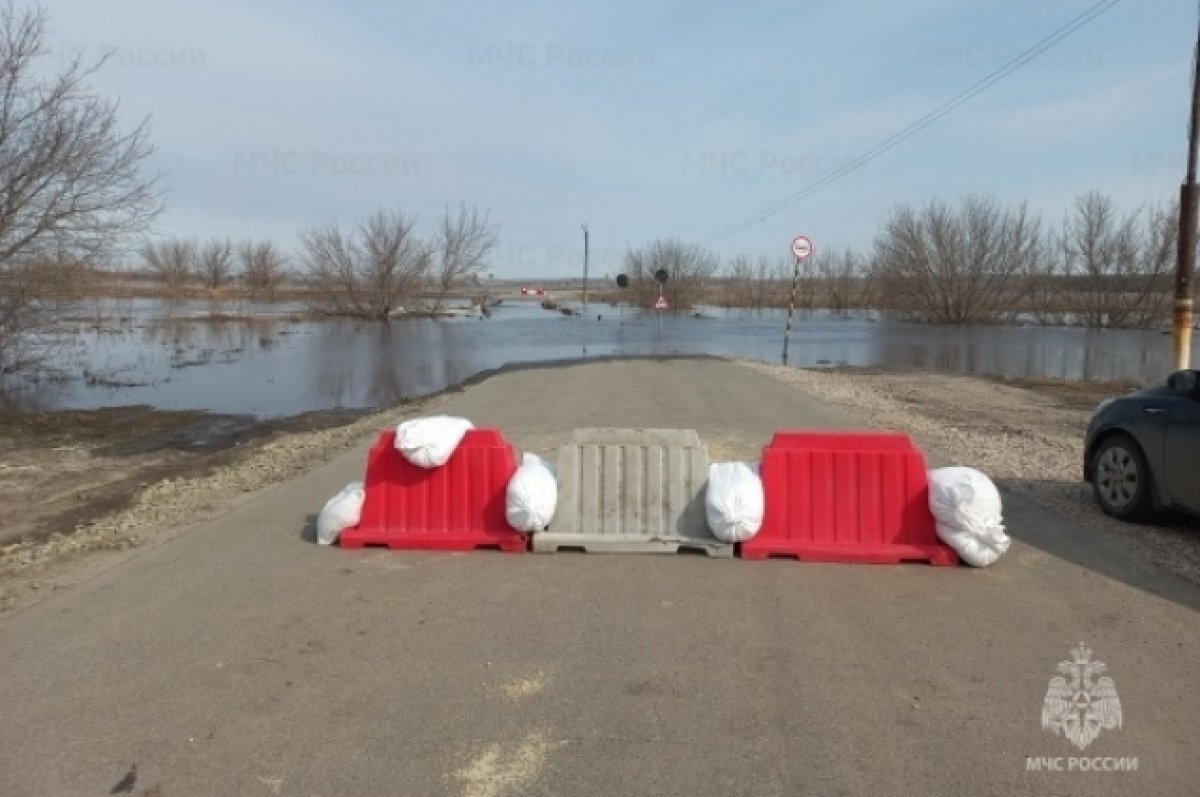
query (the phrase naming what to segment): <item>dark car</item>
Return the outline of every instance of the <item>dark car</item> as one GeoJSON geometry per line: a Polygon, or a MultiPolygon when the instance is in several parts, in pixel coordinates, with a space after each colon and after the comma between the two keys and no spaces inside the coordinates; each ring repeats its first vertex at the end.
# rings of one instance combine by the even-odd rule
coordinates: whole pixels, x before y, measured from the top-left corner
{"type": "Polygon", "coordinates": [[[1084,479],[1092,484],[1097,501],[1107,514],[1126,520],[1144,520],[1165,509],[1173,509],[1200,516],[1200,370],[1183,370],[1172,374],[1165,385],[1106,400],[1097,409],[1087,429],[1084,456],[1084,479]]]}

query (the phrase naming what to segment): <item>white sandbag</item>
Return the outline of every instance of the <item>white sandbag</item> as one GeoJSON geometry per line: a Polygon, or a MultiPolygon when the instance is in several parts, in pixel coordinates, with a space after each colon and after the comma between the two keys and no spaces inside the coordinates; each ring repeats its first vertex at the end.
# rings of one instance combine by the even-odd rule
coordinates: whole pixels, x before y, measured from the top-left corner
{"type": "Polygon", "coordinates": [[[526,452],[523,456],[521,464],[509,481],[506,492],[506,518],[509,525],[518,532],[529,533],[544,530],[550,523],[555,512],[557,501],[557,485],[555,471],[551,464],[535,454],[526,452]]]}
{"type": "Polygon", "coordinates": [[[469,420],[448,416],[431,416],[404,421],[396,428],[395,447],[410,463],[423,468],[433,468],[440,467],[448,461],[460,443],[465,433],[475,427],[469,420]]]}
{"type": "Polygon", "coordinates": [[[757,463],[733,462],[710,464],[705,500],[706,515],[709,527],[718,540],[728,543],[743,542],[753,537],[761,528],[764,512],[764,491],[757,463]]]}
{"type": "Polygon", "coordinates": [[[359,522],[365,495],[364,485],[360,482],[351,482],[340,492],[327,501],[317,517],[317,542],[322,545],[332,545],[343,530],[356,526],[359,522]]]}
{"type": "Polygon", "coordinates": [[[1004,532],[1002,520],[1002,502],[998,491],[990,479],[978,470],[965,467],[950,467],[933,470],[928,475],[930,509],[935,518],[937,534],[941,540],[953,549],[967,564],[977,567],[985,567],[997,561],[1009,548],[1011,540],[1004,532]]]}

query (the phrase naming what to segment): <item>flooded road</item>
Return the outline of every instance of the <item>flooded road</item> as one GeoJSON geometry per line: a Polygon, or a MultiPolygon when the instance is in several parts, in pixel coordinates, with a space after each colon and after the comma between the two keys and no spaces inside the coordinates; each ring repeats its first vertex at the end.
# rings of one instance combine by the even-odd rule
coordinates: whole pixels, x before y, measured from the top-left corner
{"type": "MultiPolygon", "coordinates": [[[[100,308],[106,319],[98,324],[76,315],[50,361],[54,371],[6,383],[3,397],[10,406],[26,409],[91,408],[131,404],[274,417],[321,409],[382,407],[445,388],[478,373],[510,363],[616,355],[709,354],[780,362],[785,315],[783,311],[748,312],[701,308],[702,317],[646,314],[593,303],[587,317],[568,317],[542,309],[536,302],[508,301],[495,308],[491,317],[379,322],[302,320],[300,306],[188,303],[169,308],[155,300],[115,300],[100,308]]],[[[929,369],[974,374],[1064,378],[1069,380],[1158,382],[1170,371],[1170,337],[1157,332],[1034,327],[944,327],[909,324],[865,314],[845,316],[821,311],[796,315],[788,357],[792,366],[873,366],[929,369]]]]}

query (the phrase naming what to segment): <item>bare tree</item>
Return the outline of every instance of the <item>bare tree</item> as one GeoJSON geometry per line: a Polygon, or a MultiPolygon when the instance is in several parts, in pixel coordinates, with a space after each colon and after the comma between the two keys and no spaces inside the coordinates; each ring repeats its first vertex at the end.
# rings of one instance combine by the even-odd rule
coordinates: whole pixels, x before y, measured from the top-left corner
{"type": "Polygon", "coordinates": [[[39,256],[28,261],[22,276],[31,292],[45,308],[52,308],[56,311],[86,298],[97,289],[99,280],[96,269],[87,261],[64,252],[55,257],[39,256]]]}
{"type": "Polygon", "coordinates": [[[198,249],[196,261],[199,274],[205,286],[210,289],[217,289],[223,286],[228,280],[232,272],[233,257],[232,246],[228,240],[212,239],[198,249]]]}
{"type": "Polygon", "coordinates": [[[1043,256],[1028,261],[1023,268],[1025,291],[1019,307],[1030,319],[1041,325],[1063,325],[1071,321],[1072,289],[1071,282],[1063,272],[1063,262],[1059,249],[1052,240],[1043,248],[1043,256]]]}
{"type": "Polygon", "coordinates": [[[32,289],[33,281],[30,266],[17,264],[4,269],[0,276],[0,373],[11,373],[37,361],[40,351],[31,339],[31,332],[41,323],[41,310],[37,296],[32,289]]]}
{"type": "Polygon", "coordinates": [[[1023,291],[1027,263],[1042,257],[1043,239],[1038,219],[1031,217],[1023,203],[1010,210],[1001,207],[994,199],[969,196],[956,209],[936,200],[919,210],[905,204],[896,209],[875,241],[875,275],[880,281],[888,309],[918,320],[952,324],[1001,321],[1011,317],[1023,291]]]}
{"type": "Polygon", "coordinates": [[[332,223],[312,228],[301,235],[305,267],[317,296],[317,306],[326,312],[367,317],[383,317],[416,298],[429,273],[431,257],[429,248],[415,233],[415,220],[399,212],[378,211],[349,235],[332,223]]]}
{"type": "Polygon", "coordinates": [[[159,280],[168,296],[172,298],[181,297],[197,269],[197,244],[193,240],[177,238],[156,242],[147,240],[138,251],[146,268],[159,280]]]}
{"type": "Polygon", "coordinates": [[[866,292],[866,266],[862,259],[848,248],[841,251],[815,255],[812,267],[808,269],[816,285],[816,300],[819,306],[841,313],[864,306],[868,299],[866,292]]]}
{"type": "Polygon", "coordinates": [[[1178,202],[1174,201],[1167,207],[1153,207],[1148,209],[1145,222],[1141,261],[1142,265],[1142,274],[1146,277],[1141,326],[1150,327],[1169,318],[1177,252],[1179,215],[1180,211],[1178,202]]]}
{"type": "Polygon", "coordinates": [[[652,307],[658,295],[660,286],[655,280],[655,273],[662,269],[669,276],[662,292],[673,310],[686,310],[698,304],[704,297],[708,282],[717,271],[718,261],[715,256],[698,246],[671,240],[658,240],[643,250],[630,250],[625,255],[625,270],[630,279],[630,288],[636,304],[643,307],[652,307]]]}
{"type": "MultiPolygon", "coordinates": [[[[335,223],[316,226],[300,235],[305,252],[303,260],[315,297],[314,306],[334,315],[371,315],[371,308],[363,295],[365,275],[360,274],[361,259],[353,243],[335,223]]],[[[386,307],[381,303],[380,311],[386,307]]]]}
{"type": "Polygon", "coordinates": [[[253,297],[273,300],[284,277],[286,267],[282,256],[269,241],[258,242],[244,241],[237,247],[237,256],[241,278],[253,297]]]}
{"type": "Polygon", "coordinates": [[[1168,277],[1173,265],[1177,208],[1152,209],[1143,214],[1139,211],[1120,215],[1109,196],[1093,191],[1079,197],[1072,212],[1065,221],[1058,240],[1063,274],[1069,279],[1062,284],[1071,286],[1065,304],[1070,308],[1076,322],[1092,327],[1151,327],[1166,317],[1166,306],[1170,285],[1168,277]]]}
{"type": "Polygon", "coordinates": [[[462,204],[455,213],[447,209],[444,214],[432,245],[434,264],[436,310],[440,309],[446,298],[452,291],[465,286],[473,280],[477,283],[479,274],[484,270],[486,257],[496,244],[499,229],[490,222],[488,214],[462,204]]]}
{"type": "Polygon", "coordinates": [[[714,298],[714,303],[721,307],[750,308],[755,306],[755,267],[753,261],[747,256],[737,256],[729,262],[721,287],[714,298]]]}
{"type": "Polygon", "coordinates": [[[0,280],[4,285],[4,321],[0,323],[0,370],[28,361],[42,313],[38,296],[27,284],[38,261],[64,254],[77,259],[96,258],[118,247],[127,235],[146,229],[161,208],[155,179],[142,176],[141,167],[151,152],[144,121],[128,133],[119,129],[116,103],[91,92],[89,81],[106,59],[88,64],[78,57],[69,60],[58,74],[45,77],[41,65],[51,55],[46,43],[46,19],[41,9],[21,7],[9,0],[0,7],[0,197],[0,280]]]}
{"type": "MultiPolygon", "coordinates": [[[[789,301],[792,267],[789,261],[760,257],[756,262],[745,256],[738,256],[731,261],[725,271],[725,275],[713,300],[720,306],[759,310],[772,307],[785,307],[789,301]]],[[[811,299],[800,292],[798,298],[802,304],[811,299]]]]}
{"type": "Polygon", "coordinates": [[[763,257],[759,259],[755,276],[753,299],[753,306],[757,309],[787,306],[790,296],[790,284],[794,265],[785,259],[763,257]]]}

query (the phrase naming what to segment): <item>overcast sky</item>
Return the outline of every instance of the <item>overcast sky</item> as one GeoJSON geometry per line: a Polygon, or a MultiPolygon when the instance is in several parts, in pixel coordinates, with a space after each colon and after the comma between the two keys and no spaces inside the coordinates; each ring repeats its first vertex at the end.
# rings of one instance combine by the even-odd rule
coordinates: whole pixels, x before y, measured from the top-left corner
{"type": "MultiPolygon", "coordinates": [[[[505,3],[267,0],[258,2],[150,0],[55,0],[49,4],[50,67],[74,51],[116,51],[94,85],[119,99],[129,125],[148,115],[157,152],[151,167],[166,173],[168,207],[156,226],[165,235],[268,238],[293,251],[299,230],[327,220],[354,223],[379,207],[404,209],[430,224],[447,205],[465,201],[489,210],[502,231],[489,268],[497,277],[574,275],[581,269],[583,221],[591,228],[594,273],[618,273],[622,251],[664,236],[698,243],[829,173],[967,87],[1093,4],[1091,0],[801,0],[712,5],[676,0],[511,0],[505,3]]],[[[1182,174],[1197,4],[1180,0],[1125,0],[1038,59],[863,169],[785,211],[710,244],[720,256],[784,254],[794,233],[807,233],[819,248],[865,247],[894,204],[983,193],[1028,202],[1056,219],[1083,190],[1106,190],[1126,208],[1173,199],[1182,174]]]]}

